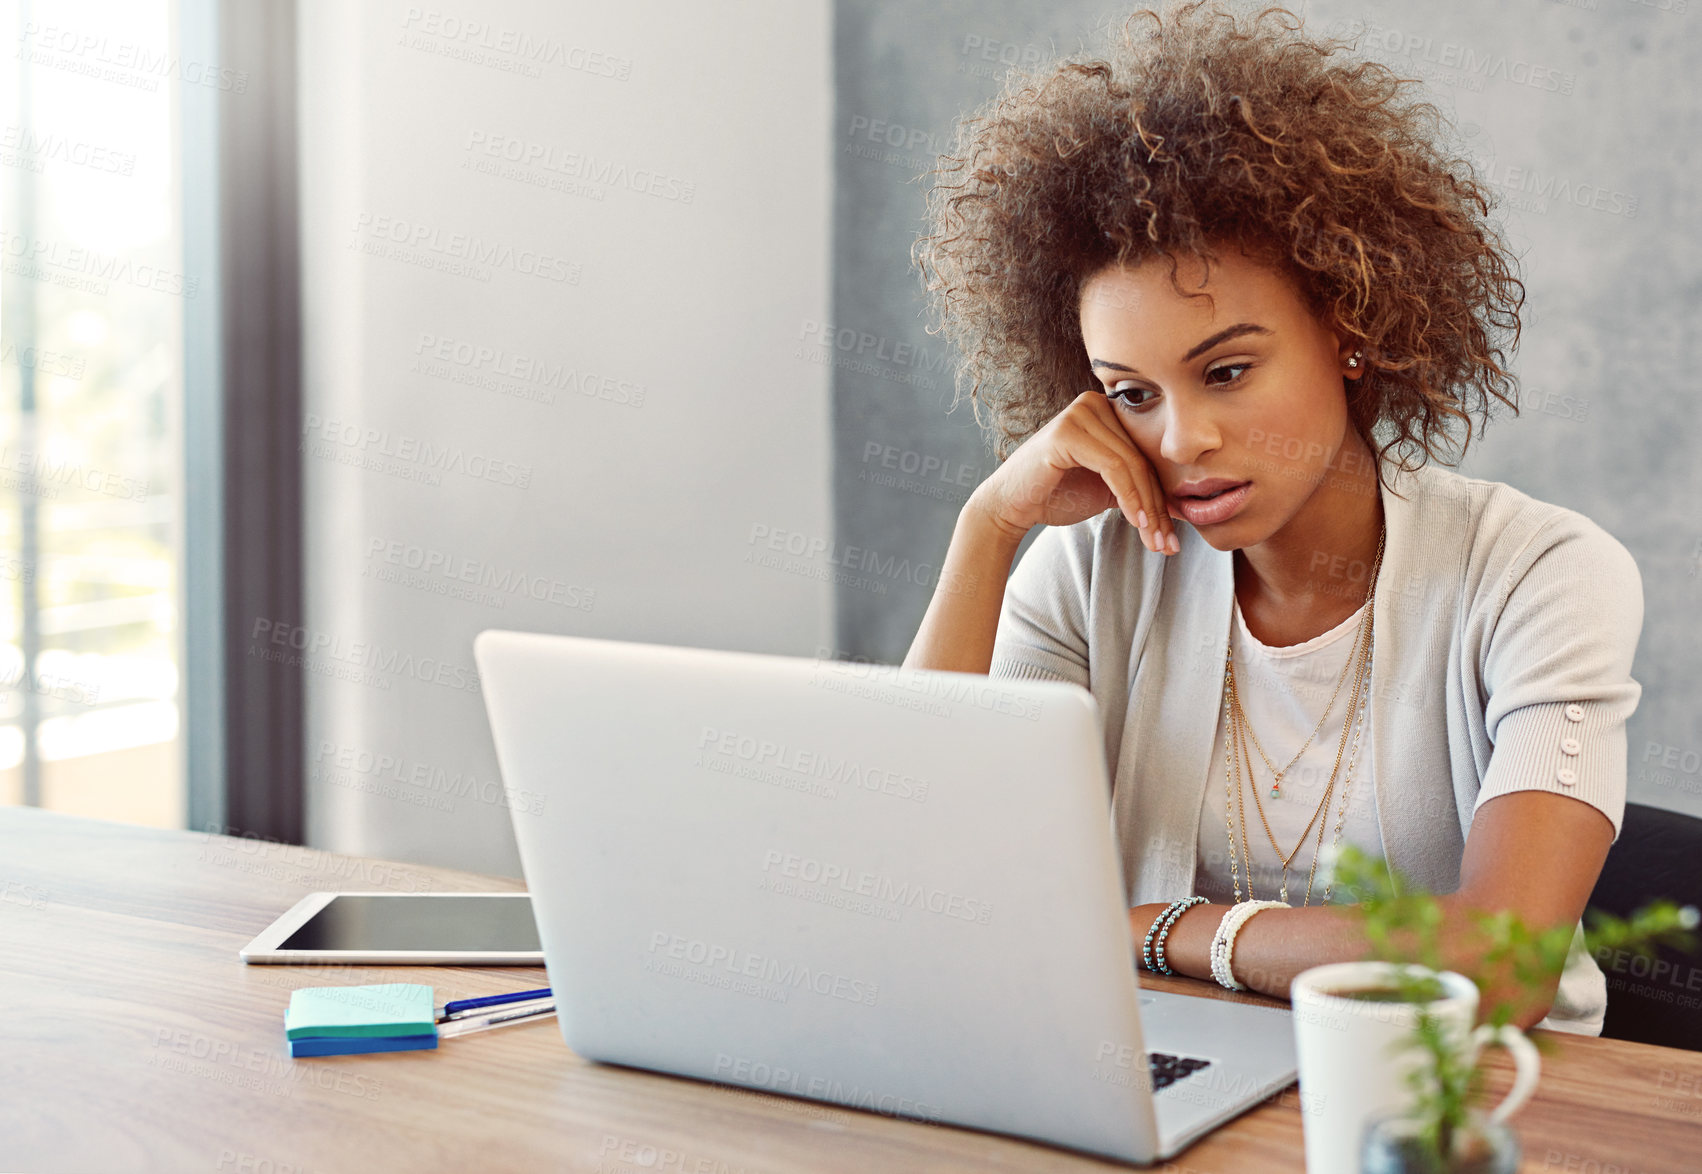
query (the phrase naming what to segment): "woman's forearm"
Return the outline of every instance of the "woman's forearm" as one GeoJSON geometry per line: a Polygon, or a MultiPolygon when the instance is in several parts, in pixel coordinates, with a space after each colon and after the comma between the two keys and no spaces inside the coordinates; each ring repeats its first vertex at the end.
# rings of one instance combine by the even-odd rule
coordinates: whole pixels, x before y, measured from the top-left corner
{"type": "MultiPolygon", "coordinates": [[[[1278,998],[1290,998],[1290,982],[1305,969],[1330,963],[1364,960],[1371,952],[1358,915],[1349,909],[1335,905],[1268,910],[1256,914],[1241,927],[1233,946],[1233,973],[1238,982],[1251,989],[1278,998]]],[[[1487,974],[1484,958],[1487,947],[1478,931],[1470,908],[1455,895],[1439,898],[1444,911],[1440,937],[1444,967],[1487,982],[1480,1009],[1485,1015],[1500,1000],[1514,1005],[1513,1024],[1524,1028],[1546,1015],[1556,987],[1553,981],[1537,992],[1522,993],[1506,974],[1487,974]]],[[[1175,923],[1166,939],[1166,961],[1178,973],[1211,981],[1210,945],[1226,905],[1207,904],[1190,908],[1175,923]]],[[[1153,903],[1131,909],[1130,922],[1137,945],[1165,906],[1153,903]]]]}
{"type": "MultiPolygon", "coordinates": [[[[1280,998],[1289,998],[1289,983],[1303,970],[1321,964],[1362,959],[1368,955],[1367,942],[1356,917],[1337,907],[1323,906],[1294,909],[1269,909],[1257,914],[1244,924],[1234,940],[1233,966],[1236,979],[1251,989],[1280,998]]],[[[1168,936],[1166,954],[1170,968],[1193,977],[1211,979],[1210,948],[1214,933],[1228,905],[1208,904],[1192,907],[1178,920],[1168,936]]]]}
{"type": "Polygon", "coordinates": [[[990,668],[1005,587],[1021,539],[1002,530],[977,508],[973,498],[960,513],[930,604],[902,667],[926,669],[986,674],[990,668]]]}

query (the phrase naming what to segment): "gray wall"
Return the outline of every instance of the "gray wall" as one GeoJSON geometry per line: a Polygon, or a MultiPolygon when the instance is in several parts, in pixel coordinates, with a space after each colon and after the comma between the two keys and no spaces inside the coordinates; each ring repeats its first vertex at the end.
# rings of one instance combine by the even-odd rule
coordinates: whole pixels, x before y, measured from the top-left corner
{"type": "MultiPolygon", "coordinates": [[[[1522,257],[1529,298],[1517,366],[1525,391],[1521,415],[1497,418],[1471,446],[1460,469],[1585,513],[1621,540],[1640,563],[1647,613],[1634,673],[1645,693],[1630,726],[1630,798],[1702,816],[1702,628],[1694,617],[1702,596],[1702,467],[1696,459],[1698,390],[1684,341],[1700,337],[1702,251],[1694,194],[1702,180],[1697,149],[1702,92],[1691,80],[1702,51],[1702,12],[1676,1],[1591,0],[1569,5],[1537,0],[1443,0],[1427,5],[1315,2],[1296,6],[1311,27],[1335,33],[1362,24],[1368,54],[1427,82],[1428,96],[1456,121],[1470,155],[1497,186],[1508,235],[1522,257]],[[1486,67],[1477,74],[1444,68],[1467,52],[1486,67]],[[1535,66],[1542,86],[1517,83],[1535,66]],[[1583,193],[1584,206],[1551,193],[1583,193]]],[[[1076,50],[1085,31],[1128,11],[1076,0],[918,6],[901,0],[836,0],[835,26],[833,321],[834,513],[838,541],[901,564],[937,569],[962,500],[995,465],[966,404],[950,415],[951,359],[922,329],[922,293],[907,252],[920,227],[924,186],[915,180],[950,137],[954,118],[994,92],[1007,61],[1076,50]]],[[[932,592],[927,573],[905,581],[840,587],[836,642],[849,653],[889,662],[902,661],[932,592]]]]}
{"type": "Polygon", "coordinates": [[[823,576],[746,561],[773,534],[830,536],[828,371],[798,349],[806,325],[827,317],[829,229],[829,14],[825,0],[687,6],[498,0],[453,8],[308,0],[302,4],[302,191],[305,324],[307,631],[255,634],[251,654],[308,651],[308,834],[315,847],[518,875],[510,821],[472,660],[473,635],[490,627],[805,655],[831,640],[832,585],[823,576]],[[458,12],[481,26],[444,24],[458,12]]]}

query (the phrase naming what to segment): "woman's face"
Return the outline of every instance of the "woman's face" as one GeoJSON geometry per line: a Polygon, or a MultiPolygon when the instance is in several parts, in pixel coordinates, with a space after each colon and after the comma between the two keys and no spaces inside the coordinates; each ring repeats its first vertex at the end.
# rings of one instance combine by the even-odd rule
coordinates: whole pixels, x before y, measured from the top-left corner
{"type": "Polygon", "coordinates": [[[1313,315],[1286,277],[1227,245],[1201,288],[1204,266],[1192,256],[1181,258],[1177,279],[1185,290],[1204,289],[1214,300],[1181,296],[1170,285],[1168,261],[1155,258],[1136,267],[1108,267],[1085,283],[1080,306],[1081,331],[1088,356],[1126,431],[1154,469],[1167,495],[1168,514],[1192,524],[1214,549],[1231,550],[1263,543],[1296,516],[1330,472],[1352,473],[1361,458],[1369,469],[1369,449],[1350,428],[1343,377],[1357,378],[1362,368],[1349,368],[1340,340],[1313,315]],[[1213,503],[1176,495],[1209,478],[1241,484],[1213,503]]]}

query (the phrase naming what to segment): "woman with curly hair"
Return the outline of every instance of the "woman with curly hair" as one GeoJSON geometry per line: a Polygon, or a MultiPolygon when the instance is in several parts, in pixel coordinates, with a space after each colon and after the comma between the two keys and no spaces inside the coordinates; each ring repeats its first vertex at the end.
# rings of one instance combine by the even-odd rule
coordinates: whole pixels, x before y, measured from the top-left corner
{"type": "Polygon", "coordinates": [[[1518,409],[1506,353],[1516,350],[1524,291],[1471,167],[1442,148],[1447,122],[1382,65],[1351,60],[1349,43],[1307,39],[1296,16],[1277,7],[1243,21],[1198,2],[1162,15],[1138,12],[1112,47],[1015,80],[960,131],[929,195],[930,230],[917,253],[943,331],[962,351],[961,382],[997,425],[999,466],[961,510],[936,590],[905,666],[1081,683],[1099,703],[1133,935],[1165,942],[1147,965],[1283,997],[1302,969],[1366,956],[1358,921],[1330,904],[1332,851],[1353,843],[1446,897],[1451,962],[1519,1005],[1513,1022],[1598,1035],[1606,1005],[1606,981],[1577,934],[1564,973],[1534,1002],[1485,965],[1469,910],[1513,910],[1532,926],[1577,924],[1624,815],[1627,723],[1642,690],[1629,674],[1643,619],[1641,576],[1626,548],[1584,515],[1433,464],[1498,401],[1518,409]],[[1018,546],[1036,524],[1045,527],[1012,574],[1018,546]]]}

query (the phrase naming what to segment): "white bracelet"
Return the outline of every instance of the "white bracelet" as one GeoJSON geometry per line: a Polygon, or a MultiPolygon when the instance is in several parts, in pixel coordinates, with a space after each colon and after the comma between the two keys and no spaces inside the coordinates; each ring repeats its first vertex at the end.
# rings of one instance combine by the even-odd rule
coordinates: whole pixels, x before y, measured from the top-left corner
{"type": "Polygon", "coordinates": [[[1211,975],[1224,987],[1232,991],[1239,991],[1247,989],[1234,978],[1232,970],[1233,943],[1243,925],[1254,915],[1266,909],[1291,907],[1284,901],[1255,901],[1249,900],[1232,905],[1221,918],[1211,945],[1211,975]]]}

